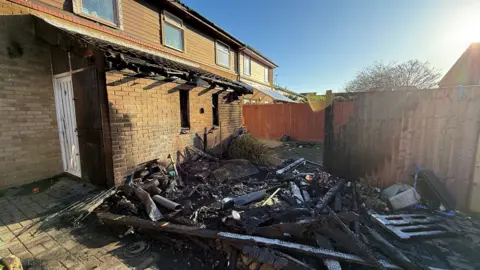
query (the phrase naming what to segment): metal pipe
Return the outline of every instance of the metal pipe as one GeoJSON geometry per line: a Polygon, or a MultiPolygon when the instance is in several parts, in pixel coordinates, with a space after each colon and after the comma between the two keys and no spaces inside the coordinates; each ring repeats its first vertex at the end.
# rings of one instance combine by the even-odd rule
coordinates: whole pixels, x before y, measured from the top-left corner
{"type": "Polygon", "coordinates": [[[276,174],[279,175],[283,174],[294,168],[298,166],[303,162],[306,160],[303,158],[301,158],[299,159],[285,167],[276,171],[276,174]]]}
{"type": "Polygon", "coordinates": [[[154,195],[152,198],[153,200],[162,206],[170,210],[178,210],[182,208],[182,205],[181,205],[166,198],[159,195],[154,195]]]}
{"type": "Polygon", "coordinates": [[[154,180],[152,181],[138,184],[138,188],[139,187],[145,190],[148,190],[153,187],[157,187],[159,185],[159,181],[158,180],[154,180]]]}
{"type": "Polygon", "coordinates": [[[156,221],[163,218],[163,216],[156,206],[149,194],[146,191],[139,187],[138,187],[133,190],[135,194],[145,206],[147,214],[151,220],[156,221]]]}

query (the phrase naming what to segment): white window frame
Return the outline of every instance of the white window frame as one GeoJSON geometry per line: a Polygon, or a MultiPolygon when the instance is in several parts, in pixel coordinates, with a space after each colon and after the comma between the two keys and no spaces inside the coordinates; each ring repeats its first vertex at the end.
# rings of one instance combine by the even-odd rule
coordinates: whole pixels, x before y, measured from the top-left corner
{"type": "Polygon", "coordinates": [[[72,0],[73,8],[74,13],[78,15],[98,22],[105,25],[123,30],[123,19],[122,4],[122,0],[112,0],[115,1],[115,5],[112,7],[116,10],[114,10],[115,18],[115,22],[110,21],[90,14],[83,12],[83,8],[82,4],[83,0],[72,0]]]}
{"type": "Polygon", "coordinates": [[[264,80],[265,82],[269,82],[269,69],[268,67],[264,67],[264,80]]]}
{"type": "Polygon", "coordinates": [[[252,64],[251,57],[247,55],[243,55],[243,75],[250,76],[251,76],[251,72],[252,64]],[[249,65],[248,73],[246,72],[245,65],[246,67],[245,63],[246,59],[248,59],[249,65]]]}
{"type": "Polygon", "coordinates": [[[215,43],[215,61],[218,66],[224,67],[230,69],[231,67],[231,52],[230,47],[226,44],[218,40],[215,43]],[[228,50],[228,66],[220,63],[218,61],[218,45],[220,44],[222,46],[226,47],[228,50]]]}
{"type": "Polygon", "coordinates": [[[181,52],[185,52],[185,46],[186,48],[185,39],[185,26],[183,22],[183,20],[169,12],[164,10],[162,16],[162,44],[167,47],[174,50],[181,52]],[[181,30],[182,36],[182,49],[179,49],[172,46],[170,46],[166,43],[165,34],[165,24],[167,24],[170,26],[178,29],[181,30]],[[174,20],[173,20],[167,17],[172,17],[174,20]]]}

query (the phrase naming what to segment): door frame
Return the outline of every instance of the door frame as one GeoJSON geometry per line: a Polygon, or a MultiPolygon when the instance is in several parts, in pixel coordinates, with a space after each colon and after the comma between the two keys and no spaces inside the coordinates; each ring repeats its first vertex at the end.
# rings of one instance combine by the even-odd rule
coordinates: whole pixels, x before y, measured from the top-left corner
{"type": "Polygon", "coordinates": [[[79,147],[78,129],[76,121],[76,112],[75,103],[73,99],[71,101],[71,106],[73,109],[73,116],[72,123],[74,127],[74,131],[76,139],[77,144],[78,166],[78,171],[73,171],[68,169],[67,152],[66,154],[64,135],[63,137],[61,126],[61,117],[59,108],[60,102],[62,98],[58,93],[59,89],[58,82],[62,79],[69,78],[72,83],[72,97],[75,98],[74,96],[72,76],[72,72],[67,72],[59,74],[52,76],[54,94],[55,102],[55,107],[57,120],[57,124],[58,132],[60,140],[60,146],[62,158],[63,171],[81,178],[82,177],[81,166],[80,145],[79,147]]]}

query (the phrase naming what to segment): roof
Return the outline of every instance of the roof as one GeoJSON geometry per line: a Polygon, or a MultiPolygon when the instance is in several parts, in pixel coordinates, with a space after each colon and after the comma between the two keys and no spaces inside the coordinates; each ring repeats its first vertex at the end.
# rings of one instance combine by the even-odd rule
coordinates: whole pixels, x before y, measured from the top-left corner
{"type": "Polygon", "coordinates": [[[266,86],[247,80],[242,78],[241,81],[248,85],[252,86],[253,87],[259,91],[269,96],[273,99],[277,101],[278,101],[294,103],[296,102],[292,100],[278,92],[266,86]]]}
{"type": "Polygon", "coordinates": [[[296,96],[301,98],[305,98],[306,97],[299,93],[297,93],[295,92],[286,88],[282,87],[278,85],[275,85],[275,89],[278,91],[287,93],[293,96],[296,96]]]}
{"type": "Polygon", "coordinates": [[[60,21],[37,17],[36,26],[39,29],[45,29],[45,27],[53,27],[57,29],[66,36],[86,45],[90,45],[102,51],[105,55],[109,68],[118,70],[129,69],[136,72],[138,76],[148,77],[153,79],[159,75],[169,78],[179,78],[188,81],[204,81],[211,85],[217,85],[223,87],[232,89],[238,94],[252,94],[254,89],[238,82],[212,73],[195,66],[189,65],[185,63],[173,60],[141,49],[121,41],[106,37],[84,29],[60,22],[60,21]]]}
{"type": "Polygon", "coordinates": [[[259,51],[252,47],[244,43],[240,40],[205,17],[193,9],[189,7],[180,1],[178,0],[161,0],[180,10],[188,13],[195,19],[213,28],[218,31],[233,42],[243,47],[243,49],[247,49],[251,51],[255,54],[262,58],[274,67],[278,67],[278,65],[259,51]]]}
{"type": "Polygon", "coordinates": [[[460,57],[441,80],[440,79],[439,85],[442,87],[462,85],[476,85],[480,84],[480,43],[472,43],[460,57]]]}
{"type": "Polygon", "coordinates": [[[266,88],[258,88],[259,91],[262,92],[267,95],[271,97],[275,100],[286,102],[294,103],[296,102],[290,99],[278,92],[277,91],[266,88]]]}
{"type": "Polygon", "coordinates": [[[301,93],[299,94],[305,96],[310,95],[317,95],[317,92],[302,92],[304,93],[301,93]]]}
{"type": "Polygon", "coordinates": [[[249,51],[255,55],[259,57],[269,64],[271,66],[275,68],[279,66],[274,62],[265,56],[257,50],[252,47],[248,45],[244,45],[246,46],[242,49],[248,51],[249,51]]]}
{"type": "Polygon", "coordinates": [[[189,7],[180,1],[178,0],[160,0],[164,2],[162,3],[168,4],[172,7],[174,7],[179,10],[185,12],[191,16],[193,20],[194,19],[203,23],[208,26],[212,27],[213,28],[224,35],[228,38],[233,42],[236,43],[241,46],[245,46],[245,44],[241,41],[225,30],[218,26],[214,23],[193,9],[189,7]]]}

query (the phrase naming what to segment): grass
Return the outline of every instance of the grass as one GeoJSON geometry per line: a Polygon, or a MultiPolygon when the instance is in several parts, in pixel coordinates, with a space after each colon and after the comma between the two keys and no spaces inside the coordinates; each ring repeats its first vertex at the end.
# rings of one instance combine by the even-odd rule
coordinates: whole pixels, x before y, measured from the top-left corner
{"type": "Polygon", "coordinates": [[[261,165],[268,165],[272,164],[273,152],[271,149],[250,134],[242,134],[233,140],[228,150],[229,157],[236,159],[245,159],[250,161],[253,163],[261,165]]]}

